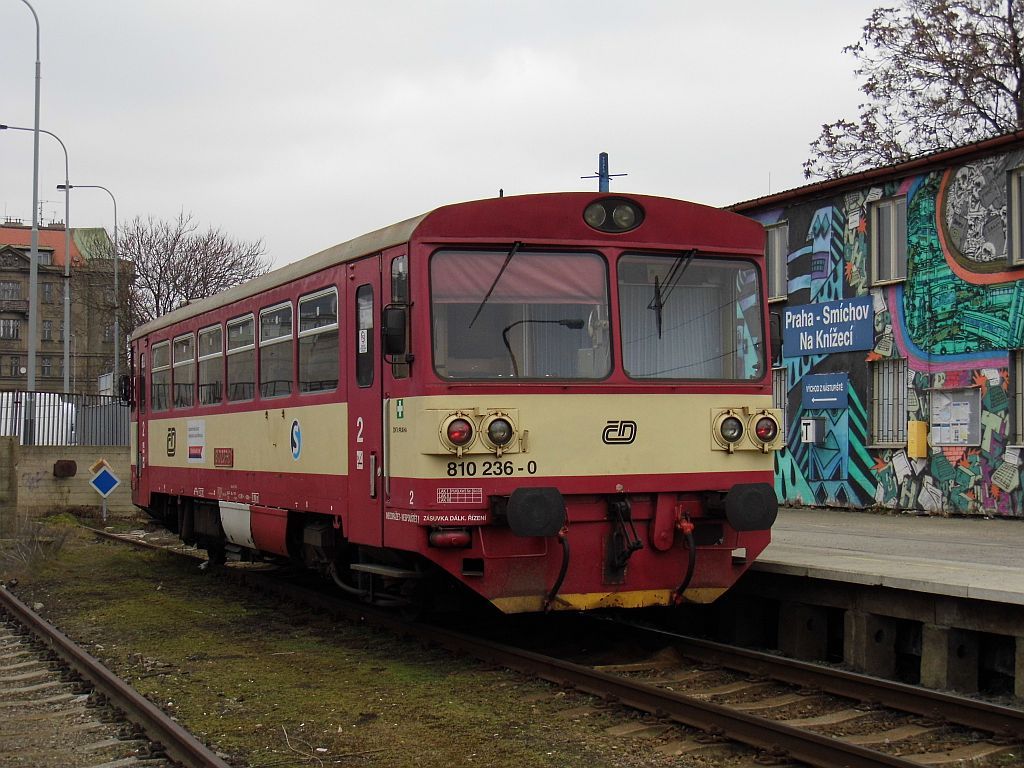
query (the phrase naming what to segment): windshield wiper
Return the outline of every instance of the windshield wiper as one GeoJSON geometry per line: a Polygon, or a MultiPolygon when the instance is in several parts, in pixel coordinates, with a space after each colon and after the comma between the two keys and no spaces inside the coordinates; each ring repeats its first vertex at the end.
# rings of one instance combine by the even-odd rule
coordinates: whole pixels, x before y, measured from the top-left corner
{"type": "Polygon", "coordinates": [[[523,243],[519,241],[515,241],[512,246],[486,294],[482,300],[469,324],[470,329],[482,311],[511,260],[523,243]]]}
{"type": "Polygon", "coordinates": [[[656,326],[658,338],[662,338],[663,316],[663,309],[669,297],[697,253],[697,249],[691,249],[676,258],[669,270],[664,283],[666,287],[663,291],[657,275],[655,275],[654,286],[654,295],[647,308],[656,312],[656,326]]]}

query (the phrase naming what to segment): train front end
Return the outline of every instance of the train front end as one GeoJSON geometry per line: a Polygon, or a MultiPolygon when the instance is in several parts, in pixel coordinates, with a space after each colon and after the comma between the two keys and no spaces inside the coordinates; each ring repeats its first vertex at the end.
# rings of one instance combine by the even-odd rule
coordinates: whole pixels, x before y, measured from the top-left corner
{"type": "Polygon", "coordinates": [[[423,220],[409,246],[409,295],[427,297],[401,308],[391,329],[385,317],[384,344],[393,364],[411,364],[411,377],[396,380],[383,399],[386,498],[382,538],[387,546],[419,553],[506,612],[652,606],[713,601],[731,586],[768,544],[778,505],[773,487],[774,452],[782,446],[783,425],[772,405],[762,228],[741,216],[698,205],[654,197],[565,194],[491,200],[439,209],[423,220]]]}

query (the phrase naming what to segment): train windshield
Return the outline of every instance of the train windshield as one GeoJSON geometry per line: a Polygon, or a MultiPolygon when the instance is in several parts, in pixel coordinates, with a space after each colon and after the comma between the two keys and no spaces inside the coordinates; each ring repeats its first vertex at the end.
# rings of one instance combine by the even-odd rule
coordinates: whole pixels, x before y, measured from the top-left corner
{"type": "Polygon", "coordinates": [[[761,378],[763,354],[762,306],[760,302],[756,269],[752,263],[735,259],[704,258],[691,251],[673,255],[627,254],[619,258],[617,270],[623,362],[626,375],[636,379],[699,379],[752,380],[761,378]]]}
{"type": "Polygon", "coordinates": [[[521,251],[518,244],[505,251],[438,251],[431,259],[432,331],[435,369],[444,378],[461,380],[526,379],[602,379],[611,372],[611,357],[608,330],[608,284],[606,262],[597,254],[521,251]]]}

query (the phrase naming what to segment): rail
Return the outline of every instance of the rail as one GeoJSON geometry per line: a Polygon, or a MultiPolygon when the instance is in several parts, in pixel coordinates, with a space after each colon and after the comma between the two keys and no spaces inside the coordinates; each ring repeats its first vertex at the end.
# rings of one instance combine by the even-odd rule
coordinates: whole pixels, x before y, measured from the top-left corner
{"type": "Polygon", "coordinates": [[[54,627],[32,611],[5,588],[0,588],[0,606],[35,635],[80,675],[86,679],[131,721],[137,723],[151,740],[160,744],[169,757],[188,767],[229,768],[229,765],[168,716],[54,627]]]}

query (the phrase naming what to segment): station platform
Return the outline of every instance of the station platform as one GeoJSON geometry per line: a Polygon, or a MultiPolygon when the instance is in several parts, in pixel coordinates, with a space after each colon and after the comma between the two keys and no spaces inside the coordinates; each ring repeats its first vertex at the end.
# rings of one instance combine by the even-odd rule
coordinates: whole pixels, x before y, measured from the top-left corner
{"type": "Polygon", "coordinates": [[[756,571],[904,590],[1024,606],[1024,519],[949,518],[827,509],[782,507],[772,531],[772,543],[752,566],[756,571]]]}

